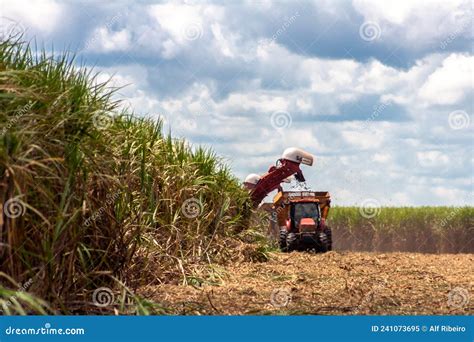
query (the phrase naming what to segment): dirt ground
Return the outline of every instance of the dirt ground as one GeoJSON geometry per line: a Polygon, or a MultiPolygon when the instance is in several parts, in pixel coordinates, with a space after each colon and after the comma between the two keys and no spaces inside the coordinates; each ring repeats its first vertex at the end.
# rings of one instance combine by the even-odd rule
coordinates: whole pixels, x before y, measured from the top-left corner
{"type": "Polygon", "coordinates": [[[271,261],[259,263],[246,262],[226,267],[211,267],[205,276],[188,279],[188,285],[169,285],[147,286],[140,288],[138,292],[141,296],[162,304],[171,313],[177,314],[238,315],[260,314],[285,315],[315,314],[319,315],[334,314],[352,315],[357,314],[474,314],[474,254],[457,254],[373,253],[331,252],[324,254],[293,253],[289,254],[275,253],[271,261]]]}

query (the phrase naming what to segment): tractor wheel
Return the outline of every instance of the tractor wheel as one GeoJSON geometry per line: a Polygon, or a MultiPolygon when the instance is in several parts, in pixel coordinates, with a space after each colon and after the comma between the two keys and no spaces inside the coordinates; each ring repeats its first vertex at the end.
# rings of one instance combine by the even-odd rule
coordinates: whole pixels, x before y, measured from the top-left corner
{"type": "Polygon", "coordinates": [[[279,241],[279,245],[280,249],[282,252],[286,252],[287,250],[287,236],[288,234],[286,229],[280,229],[279,241]]]}
{"type": "Polygon", "coordinates": [[[315,246],[316,252],[323,253],[327,252],[328,250],[328,237],[324,231],[319,233],[318,232],[317,241],[315,241],[315,246]]]}
{"type": "Polygon", "coordinates": [[[330,227],[325,227],[324,230],[325,235],[326,233],[327,239],[327,250],[330,251],[332,250],[332,231],[330,227]]]}
{"type": "Polygon", "coordinates": [[[287,251],[290,252],[296,250],[297,250],[298,244],[297,235],[294,233],[291,232],[287,234],[286,245],[287,251]]]}

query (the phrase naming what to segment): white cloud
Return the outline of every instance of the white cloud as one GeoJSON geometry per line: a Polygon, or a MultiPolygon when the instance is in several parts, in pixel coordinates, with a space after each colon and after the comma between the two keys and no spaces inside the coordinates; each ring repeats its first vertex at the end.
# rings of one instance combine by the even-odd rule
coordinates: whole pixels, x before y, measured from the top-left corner
{"type": "Polygon", "coordinates": [[[60,20],[64,18],[64,6],[53,0],[32,1],[24,0],[16,0],[14,1],[2,1],[1,6],[1,17],[4,18],[13,19],[25,29],[48,34],[54,30],[59,28],[60,23],[66,24],[67,22],[60,20]]]}
{"type": "Polygon", "coordinates": [[[96,52],[103,52],[126,51],[130,47],[131,43],[131,34],[127,29],[123,29],[119,31],[112,31],[106,27],[100,27],[95,30],[86,42],[86,49],[96,52]]]}
{"type": "Polygon", "coordinates": [[[383,2],[375,0],[354,0],[353,4],[356,9],[367,18],[373,20],[387,21],[399,25],[406,23],[411,17],[418,17],[422,15],[427,16],[431,16],[433,20],[439,21],[445,19],[446,13],[450,13],[459,8],[461,4],[466,3],[465,1],[459,0],[444,1],[442,0],[432,0],[420,2],[408,0],[399,0],[395,2],[387,1],[388,2],[383,2]]]}
{"type": "Polygon", "coordinates": [[[462,200],[467,200],[466,204],[467,203],[472,204],[472,198],[468,200],[469,193],[465,191],[457,189],[440,186],[433,188],[431,192],[438,199],[440,203],[447,205],[456,205],[462,200]]]}
{"type": "Polygon", "coordinates": [[[324,93],[328,94],[340,90],[350,88],[355,82],[354,76],[358,71],[359,63],[351,60],[326,60],[315,58],[308,59],[304,59],[300,65],[299,71],[301,72],[309,78],[311,82],[311,90],[317,93],[324,93]]]}
{"type": "Polygon", "coordinates": [[[375,153],[372,159],[373,159],[373,161],[380,163],[386,163],[392,160],[390,153],[375,153]]]}
{"type": "Polygon", "coordinates": [[[437,68],[428,78],[419,91],[419,95],[422,100],[429,104],[442,104],[440,105],[454,104],[462,100],[470,93],[472,94],[474,57],[465,55],[453,54],[445,59],[440,67],[437,68]]]}
{"type": "Polygon", "coordinates": [[[391,197],[391,205],[400,206],[409,206],[413,205],[413,199],[410,195],[405,192],[395,192],[391,197]]]}
{"type": "Polygon", "coordinates": [[[345,141],[350,147],[354,147],[361,150],[376,149],[380,148],[383,142],[384,138],[383,133],[379,131],[374,133],[367,131],[347,130],[343,130],[341,133],[342,137],[345,141]]]}
{"type": "Polygon", "coordinates": [[[375,21],[381,26],[382,30],[381,35],[383,39],[390,37],[406,43],[415,43],[419,46],[424,46],[438,42],[440,43],[442,39],[449,36],[454,31],[461,30],[463,34],[468,34],[470,26],[468,22],[471,9],[470,1],[464,0],[454,0],[448,1],[440,0],[418,1],[407,0],[389,1],[367,0],[353,0],[353,6],[358,12],[363,15],[365,20],[375,21]]]}
{"type": "Polygon", "coordinates": [[[97,79],[98,83],[109,81],[109,85],[112,87],[122,88],[119,92],[120,96],[128,97],[133,95],[134,93],[148,85],[148,69],[142,65],[134,65],[130,64],[126,65],[116,64],[112,67],[101,67],[96,69],[100,72],[97,79]]]}
{"type": "Polygon", "coordinates": [[[271,113],[277,111],[285,111],[289,109],[289,101],[282,93],[281,95],[262,92],[263,93],[232,93],[222,104],[218,106],[218,110],[225,112],[231,111],[232,112],[254,110],[261,113],[271,113]]]}
{"type": "Polygon", "coordinates": [[[179,43],[185,44],[187,40],[185,34],[187,29],[192,25],[202,25],[203,19],[201,12],[202,8],[201,6],[182,5],[170,3],[170,4],[149,5],[149,11],[150,15],[155,18],[157,22],[162,28],[172,35],[173,38],[179,43]]]}
{"type": "Polygon", "coordinates": [[[427,167],[436,168],[442,167],[448,165],[450,161],[450,158],[445,154],[439,151],[428,151],[424,152],[417,152],[416,156],[417,156],[419,164],[423,167],[427,167]]]}
{"type": "Polygon", "coordinates": [[[221,24],[220,26],[218,23],[215,23],[211,25],[211,29],[213,34],[216,41],[216,46],[219,51],[225,56],[230,57],[234,57],[234,54],[232,44],[227,37],[229,36],[229,32],[227,32],[227,36],[226,38],[222,32],[221,24]]]}

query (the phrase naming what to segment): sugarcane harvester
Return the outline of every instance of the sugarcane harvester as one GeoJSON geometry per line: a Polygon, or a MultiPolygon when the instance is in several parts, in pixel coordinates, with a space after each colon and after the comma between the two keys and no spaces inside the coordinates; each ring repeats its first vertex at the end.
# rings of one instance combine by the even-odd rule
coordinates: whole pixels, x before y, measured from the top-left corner
{"type": "Polygon", "coordinates": [[[289,252],[296,250],[313,250],[317,252],[325,252],[332,249],[332,231],[326,224],[326,219],[328,215],[330,206],[330,194],[325,191],[283,191],[282,183],[287,182],[293,177],[299,182],[306,182],[300,167],[301,163],[312,167],[314,158],[310,153],[297,148],[287,148],[281,158],[277,160],[276,165],[270,167],[267,173],[263,175],[251,174],[244,180],[244,185],[249,191],[254,207],[258,207],[265,197],[274,190],[279,190],[273,199],[272,215],[276,220],[279,230],[279,246],[282,251],[289,252]]]}

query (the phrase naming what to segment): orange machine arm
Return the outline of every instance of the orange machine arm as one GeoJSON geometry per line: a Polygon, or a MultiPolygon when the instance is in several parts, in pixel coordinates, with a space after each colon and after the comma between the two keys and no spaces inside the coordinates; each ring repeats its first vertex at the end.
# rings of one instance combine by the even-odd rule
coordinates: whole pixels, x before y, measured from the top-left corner
{"type": "Polygon", "coordinates": [[[272,191],[279,188],[281,183],[288,177],[294,175],[297,180],[302,182],[306,180],[305,179],[300,168],[300,163],[292,161],[285,159],[279,159],[279,165],[270,167],[267,173],[263,175],[252,190],[251,195],[252,200],[255,207],[259,205],[266,196],[272,191]]]}

